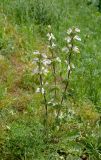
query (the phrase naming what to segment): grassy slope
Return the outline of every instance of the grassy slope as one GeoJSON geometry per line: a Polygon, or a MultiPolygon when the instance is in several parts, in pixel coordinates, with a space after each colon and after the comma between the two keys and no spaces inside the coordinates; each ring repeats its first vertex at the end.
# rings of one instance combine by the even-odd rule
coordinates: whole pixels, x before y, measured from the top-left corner
{"type": "MultiPolygon", "coordinates": [[[[33,157],[37,159],[49,159],[49,155],[51,157],[55,157],[51,154],[56,154],[56,149],[59,148],[64,148],[66,151],[68,147],[73,153],[72,148],[80,147],[70,141],[68,146],[68,136],[66,137],[67,131],[71,129],[71,132],[68,134],[73,134],[78,137],[80,129],[82,134],[86,135],[86,129],[88,135],[91,134],[92,129],[95,135],[90,137],[90,141],[88,136],[86,141],[89,145],[89,140],[95,147],[97,143],[98,134],[95,134],[97,129],[96,122],[99,118],[99,114],[95,110],[94,103],[100,112],[100,100],[101,93],[100,84],[100,77],[99,77],[101,70],[100,59],[101,61],[100,48],[101,36],[100,32],[101,20],[101,14],[97,12],[96,8],[92,6],[87,6],[85,2],[82,0],[79,3],[79,0],[65,0],[63,2],[60,0],[53,0],[50,6],[50,1],[43,1],[45,4],[46,10],[41,10],[39,15],[37,12],[41,7],[35,10],[35,12],[31,20],[29,17],[30,12],[28,12],[30,7],[29,3],[25,0],[20,4],[18,0],[14,1],[10,0],[11,1],[3,0],[0,6],[0,75],[0,104],[1,112],[0,121],[1,119],[0,130],[1,133],[0,138],[1,139],[0,143],[3,148],[1,151],[3,159],[19,159],[26,156],[27,153],[27,159],[33,159],[33,157]],[[64,37],[65,31],[68,27],[74,26],[78,26],[81,30],[82,42],[80,46],[81,50],[81,54],[75,62],[77,66],[72,78],[71,85],[75,92],[75,97],[76,104],[71,107],[76,108],[77,113],[81,118],[83,122],[81,127],[78,123],[78,119],[74,124],[74,121],[70,121],[70,124],[67,128],[67,124],[63,125],[61,130],[65,132],[56,133],[52,133],[55,137],[57,134],[59,138],[62,136],[61,140],[57,146],[56,143],[54,149],[54,143],[49,145],[49,149],[46,149],[46,153],[42,153],[42,148],[48,147],[43,144],[42,138],[43,136],[40,130],[43,130],[43,126],[39,122],[42,118],[39,101],[40,97],[37,95],[33,95],[34,89],[35,84],[33,84],[34,79],[31,75],[31,71],[32,67],[30,63],[31,55],[33,51],[37,49],[41,50],[45,50],[46,42],[47,24],[51,23],[52,25],[54,34],[57,38],[59,45],[63,47],[63,41],[61,41],[61,37],[64,37]],[[33,142],[31,137],[34,135],[33,142]],[[87,98],[88,102],[84,102],[87,98]],[[43,25],[40,24],[44,21],[43,25]],[[31,135],[28,133],[34,133],[31,135]],[[33,143],[29,143],[30,140],[33,143]],[[11,149],[13,146],[13,152],[11,149]],[[90,125],[87,126],[88,122],[90,125]],[[48,15],[48,10],[50,12],[48,15]],[[47,7],[49,8],[47,11],[47,7]],[[18,143],[20,146],[18,147],[18,143]],[[35,155],[31,154],[34,153],[35,155]]],[[[87,146],[89,152],[93,153],[98,156],[96,149],[94,151],[87,146]]],[[[36,2],[30,1],[33,5],[36,2]]],[[[85,142],[84,140],[83,144],[84,146],[85,142]]],[[[76,154],[76,151],[73,152],[76,154]]]]}

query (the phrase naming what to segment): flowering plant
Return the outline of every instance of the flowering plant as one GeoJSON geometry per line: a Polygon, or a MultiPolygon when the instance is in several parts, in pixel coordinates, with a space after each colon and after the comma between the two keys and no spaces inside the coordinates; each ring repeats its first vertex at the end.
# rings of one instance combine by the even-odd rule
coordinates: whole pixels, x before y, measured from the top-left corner
{"type": "Polygon", "coordinates": [[[78,35],[78,34],[80,31],[80,29],[74,27],[70,28],[67,30],[65,40],[66,44],[62,50],[62,51],[65,55],[65,60],[66,66],[65,64],[66,72],[66,80],[65,85],[61,86],[64,77],[59,78],[62,80],[59,80],[58,70],[62,70],[60,71],[64,72],[62,65],[64,62],[60,56],[58,55],[57,57],[57,51],[56,47],[57,47],[56,43],[56,39],[52,32],[51,26],[48,26],[49,31],[47,35],[48,39],[48,50],[49,52],[47,54],[43,53],[38,52],[40,51],[35,51],[34,53],[34,57],[33,61],[35,69],[34,68],[33,73],[38,75],[39,81],[40,82],[39,85],[36,90],[36,93],[41,93],[44,99],[45,111],[45,132],[48,137],[48,106],[53,106],[54,109],[55,107],[55,116],[56,120],[60,120],[64,118],[65,114],[63,116],[63,112],[62,114],[61,109],[64,105],[65,97],[68,87],[70,79],[70,75],[71,75],[73,69],[75,69],[75,67],[72,61],[74,55],[80,53],[78,46],[74,45],[76,44],[76,41],[81,41],[81,39],[78,35]],[[52,79],[48,82],[45,81],[45,77],[52,75],[50,76],[54,78],[49,78],[52,79]],[[54,94],[52,94],[52,90],[50,90],[48,89],[53,87],[54,85],[54,94]],[[46,85],[46,84],[49,86],[48,88],[46,85]],[[57,88],[59,88],[58,92],[57,89],[57,88]],[[50,97],[48,96],[49,94],[50,96],[50,97]]]}

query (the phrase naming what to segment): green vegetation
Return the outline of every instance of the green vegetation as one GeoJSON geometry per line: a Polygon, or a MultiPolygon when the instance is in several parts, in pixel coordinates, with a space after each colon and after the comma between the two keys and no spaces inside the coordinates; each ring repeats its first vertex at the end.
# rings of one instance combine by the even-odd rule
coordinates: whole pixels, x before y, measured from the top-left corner
{"type": "MultiPolygon", "coordinates": [[[[62,159],[67,160],[101,160],[101,82],[100,78],[101,70],[101,14],[97,7],[100,3],[100,1],[78,0],[1,0],[0,7],[0,160],[58,160],[62,159]],[[74,30],[75,27],[80,29],[79,37],[81,38],[81,42],[75,42],[79,49],[80,53],[73,54],[73,45],[71,52],[66,54],[63,51],[64,46],[68,45],[65,40],[67,33],[66,33],[69,28],[74,30]],[[48,67],[49,73],[45,76],[39,73],[38,75],[34,74],[38,66],[41,72],[44,66],[39,62],[35,63],[36,58],[42,59],[46,54],[51,63],[48,67]],[[70,54],[73,55],[67,68],[67,64],[70,54]],[[67,74],[71,69],[71,64],[73,69],[71,75],[67,74]],[[51,44],[50,37],[51,31],[53,36],[52,42],[51,44]],[[52,43],[57,44],[52,49],[52,43]],[[44,87],[43,79],[46,85],[44,87]],[[53,59],[57,57],[57,61],[53,59]],[[36,57],[40,55],[43,57],[36,57]],[[36,92],[42,92],[42,94],[36,92]],[[68,87],[66,88],[66,83],[68,87]]],[[[68,36],[74,36],[74,32],[68,36]]]]}

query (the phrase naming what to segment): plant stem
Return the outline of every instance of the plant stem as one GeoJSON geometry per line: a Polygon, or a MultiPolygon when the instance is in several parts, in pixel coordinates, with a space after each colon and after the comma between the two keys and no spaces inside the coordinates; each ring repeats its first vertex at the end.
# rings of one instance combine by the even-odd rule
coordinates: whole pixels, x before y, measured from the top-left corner
{"type": "MultiPolygon", "coordinates": [[[[53,63],[52,67],[53,69],[53,75],[54,79],[55,91],[55,100],[56,98],[56,94],[57,96],[56,89],[57,82],[56,77],[56,66],[54,62],[53,63]]],[[[52,57],[52,59],[53,61],[55,57],[54,56],[53,51],[54,50],[50,49],[52,57]]],[[[50,46],[52,46],[52,41],[50,41],[50,46]]]]}
{"type": "MultiPolygon", "coordinates": [[[[57,95],[56,91],[56,87],[57,83],[56,78],[56,67],[54,61],[53,63],[53,74],[54,78],[55,90],[55,99],[56,97],[56,93],[57,95]]],[[[52,53],[52,59],[54,59],[53,52],[52,53]]]]}
{"type": "MultiPolygon", "coordinates": [[[[39,73],[40,83],[41,94],[43,95],[44,99],[45,109],[45,122],[44,120],[45,132],[46,138],[48,141],[48,110],[47,101],[46,94],[45,90],[42,94],[43,83],[43,80],[42,75],[43,74],[39,73]]],[[[41,72],[41,58],[40,56],[39,67],[39,72],[41,72]]]]}
{"type": "MultiPolygon", "coordinates": [[[[68,79],[66,84],[64,90],[61,100],[60,105],[62,106],[64,100],[64,96],[66,93],[69,83],[69,81],[71,69],[69,69],[68,72],[67,77],[68,79]]],[[[69,53],[68,62],[68,66],[70,66],[71,62],[72,55],[73,43],[73,36],[71,40],[71,46],[72,44],[71,49],[69,53]]],[[[61,108],[60,110],[60,107],[57,113],[57,120],[58,120],[61,108]]]]}
{"type": "MultiPolygon", "coordinates": [[[[70,74],[70,70],[69,69],[67,77],[68,79],[63,93],[64,93],[61,100],[61,106],[63,104],[64,96],[65,92],[66,93],[69,83],[70,74]]],[[[69,61],[68,65],[70,66],[71,60],[71,53],[70,51],[69,57],[69,61]]]]}

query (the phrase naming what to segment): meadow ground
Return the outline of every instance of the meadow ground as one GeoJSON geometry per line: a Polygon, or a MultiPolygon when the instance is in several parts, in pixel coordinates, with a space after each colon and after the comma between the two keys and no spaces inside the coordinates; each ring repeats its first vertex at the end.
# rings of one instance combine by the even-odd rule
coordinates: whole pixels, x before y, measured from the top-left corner
{"type": "MultiPolygon", "coordinates": [[[[96,6],[88,3],[88,0],[12,0],[1,0],[0,7],[0,160],[57,160],[61,159],[70,160],[101,160],[101,121],[100,117],[101,111],[101,82],[100,78],[101,70],[101,14],[96,6]],[[56,73],[49,73],[44,80],[50,84],[46,86],[47,92],[46,98],[53,104],[48,105],[48,113],[45,109],[43,99],[43,95],[35,91],[40,85],[38,78],[32,71],[36,68],[33,64],[33,52],[37,50],[46,54],[50,57],[52,52],[48,47],[47,33],[49,32],[49,26],[51,24],[52,32],[56,39],[56,48],[55,53],[57,57],[60,57],[62,64],[57,64],[56,73]],[[76,66],[72,73],[69,80],[69,86],[64,97],[64,104],[60,106],[59,102],[63,91],[61,92],[68,80],[66,77],[66,65],[65,61],[66,57],[62,50],[65,45],[64,37],[65,38],[67,29],[74,27],[81,29],[79,35],[82,41],[78,43],[80,53],[76,54],[72,60],[72,63],[76,66]],[[54,90],[57,94],[56,104],[50,100],[54,98],[54,90]],[[60,111],[60,115],[57,122],[55,117],[58,111],[60,111]],[[56,75],[57,85],[54,88],[54,79],[56,75]],[[46,122],[45,115],[47,119],[47,124],[46,122]]],[[[54,68],[54,63],[53,64],[53,70],[54,68]]],[[[49,70],[51,71],[51,66],[49,70]]]]}

